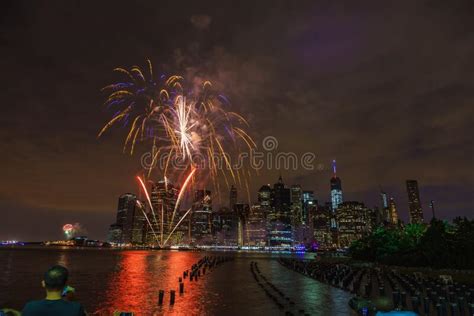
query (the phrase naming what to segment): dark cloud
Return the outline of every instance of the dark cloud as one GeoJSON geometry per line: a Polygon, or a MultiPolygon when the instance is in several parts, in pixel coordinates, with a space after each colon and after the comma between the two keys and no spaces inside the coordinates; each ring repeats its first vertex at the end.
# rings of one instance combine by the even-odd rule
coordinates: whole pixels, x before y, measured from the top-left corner
{"type": "MultiPolygon", "coordinates": [[[[281,1],[239,2],[239,6],[217,2],[201,2],[184,6],[171,2],[141,2],[134,4],[118,1],[85,2],[37,1],[33,3],[20,1],[2,2],[0,37],[0,66],[4,73],[0,78],[2,107],[0,119],[0,163],[3,167],[0,185],[1,211],[8,211],[6,230],[0,231],[0,239],[13,234],[30,237],[28,228],[37,223],[52,229],[64,221],[84,223],[93,237],[104,237],[107,223],[113,221],[117,198],[120,193],[137,190],[131,178],[139,171],[138,156],[130,157],[121,154],[121,137],[124,131],[117,129],[97,141],[97,131],[110,114],[102,106],[101,87],[117,79],[110,69],[119,66],[143,65],[148,57],[163,72],[184,74],[193,79],[209,78],[251,122],[253,135],[258,142],[268,135],[277,137],[280,150],[301,153],[312,151],[326,168],[313,171],[281,171],[288,184],[296,182],[316,191],[321,202],[328,199],[329,160],[337,158],[346,198],[366,201],[370,205],[378,203],[379,185],[397,198],[402,217],[406,218],[407,208],[404,181],[409,178],[418,179],[426,212],[429,199],[436,199],[440,216],[473,215],[472,192],[474,185],[473,161],[474,47],[473,3],[469,1],[369,1],[363,2],[299,1],[295,3],[281,1]]],[[[254,179],[251,190],[276,179],[280,170],[263,171],[254,179]]],[[[40,238],[47,238],[46,227],[40,238]]]]}

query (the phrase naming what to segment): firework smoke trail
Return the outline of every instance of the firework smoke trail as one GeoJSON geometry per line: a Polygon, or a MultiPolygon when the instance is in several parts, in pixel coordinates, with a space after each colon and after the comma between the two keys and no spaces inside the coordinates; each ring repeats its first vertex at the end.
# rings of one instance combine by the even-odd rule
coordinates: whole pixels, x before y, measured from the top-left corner
{"type": "Polygon", "coordinates": [[[167,238],[163,244],[163,246],[165,246],[169,239],[177,228],[185,218],[191,210],[193,208],[189,208],[183,216],[178,222],[170,233],[167,238]]]}
{"type": "Polygon", "coordinates": [[[172,224],[173,223],[176,211],[179,206],[181,200],[184,193],[189,182],[192,178],[197,169],[193,167],[190,173],[187,177],[183,184],[183,185],[178,195],[178,196],[175,207],[174,208],[170,224],[172,224]]]}

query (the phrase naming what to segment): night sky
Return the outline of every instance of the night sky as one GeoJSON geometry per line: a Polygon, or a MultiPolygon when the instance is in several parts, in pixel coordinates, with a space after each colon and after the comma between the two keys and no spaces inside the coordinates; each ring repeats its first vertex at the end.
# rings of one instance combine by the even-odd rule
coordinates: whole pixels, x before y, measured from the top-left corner
{"type": "MultiPolygon", "coordinates": [[[[111,70],[118,66],[146,65],[146,59],[150,57],[156,71],[209,77],[229,98],[236,109],[250,120],[252,135],[258,143],[269,134],[279,140],[279,149],[299,153],[314,152],[321,170],[281,171],[285,184],[299,183],[306,189],[314,190],[321,203],[329,199],[330,160],[336,158],[346,200],[362,200],[370,207],[379,204],[380,186],[396,199],[400,216],[406,220],[408,216],[405,179],[419,180],[425,218],[430,218],[429,200],[436,200],[438,217],[450,219],[458,215],[473,217],[474,176],[473,169],[474,39],[474,1],[343,1],[219,1],[2,1],[0,5],[0,67],[1,71],[0,160],[0,239],[37,240],[60,237],[62,224],[80,222],[92,238],[105,238],[108,227],[114,220],[118,197],[121,193],[139,191],[132,177],[140,171],[139,156],[125,156],[121,150],[125,131],[117,127],[98,140],[97,133],[111,115],[102,105],[104,97],[99,88],[122,78],[111,70]]],[[[251,180],[253,193],[264,183],[275,183],[280,171],[270,169],[251,180]]]]}

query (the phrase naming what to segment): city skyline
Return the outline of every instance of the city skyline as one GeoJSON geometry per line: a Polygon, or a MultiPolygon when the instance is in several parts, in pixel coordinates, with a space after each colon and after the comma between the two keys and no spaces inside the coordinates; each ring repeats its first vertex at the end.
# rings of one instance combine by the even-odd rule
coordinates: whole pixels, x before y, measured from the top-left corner
{"type": "Polygon", "coordinates": [[[257,201],[238,201],[238,191],[233,184],[229,189],[228,201],[213,203],[213,198],[216,194],[210,190],[197,187],[189,191],[191,206],[188,211],[182,211],[188,206],[177,205],[178,192],[173,184],[162,180],[150,183],[152,200],[148,209],[135,194],[125,193],[118,198],[117,219],[109,228],[107,241],[115,245],[126,245],[158,247],[186,246],[251,247],[299,247],[323,249],[346,248],[356,241],[367,237],[378,228],[387,229],[418,229],[429,226],[434,217],[425,220],[420,202],[421,199],[417,180],[406,180],[408,203],[408,223],[401,219],[399,209],[393,196],[389,196],[386,191],[380,191],[380,204],[370,207],[364,201],[344,200],[342,193],[342,181],[336,174],[336,163],[333,159],[333,174],[329,181],[330,201],[325,201],[318,198],[319,194],[304,188],[297,184],[286,183],[280,175],[273,185],[265,184],[260,187],[257,201]],[[177,208],[178,217],[175,222],[170,218],[177,208]]]}
{"type": "Polygon", "coordinates": [[[147,57],[162,71],[193,75],[206,75],[223,90],[238,110],[248,117],[255,141],[259,144],[267,135],[278,139],[278,152],[314,152],[322,170],[264,170],[252,179],[250,191],[254,201],[261,183],[273,182],[281,173],[286,181],[317,193],[329,201],[328,180],[332,174],[331,161],[337,159],[338,173],[343,181],[344,200],[364,201],[369,208],[379,203],[379,187],[395,198],[399,215],[407,223],[408,212],[405,180],[418,179],[424,217],[431,218],[430,201],[435,200],[437,217],[473,216],[474,175],[471,166],[473,157],[470,118],[473,96],[472,32],[471,7],[468,1],[460,1],[457,6],[446,8],[442,1],[381,4],[376,1],[356,5],[348,2],[340,5],[308,1],[297,5],[278,3],[270,9],[264,4],[245,3],[239,8],[222,5],[189,5],[184,8],[172,3],[165,14],[156,3],[148,7],[99,4],[28,3],[2,2],[1,64],[6,73],[2,95],[5,102],[1,138],[3,177],[0,187],[0,205],[6,225],[0,234],[0,239],[51,239],[60,235],[64,223],[81,223],[91,237],[104,239],[103,230],[114,216],[116,197],[125,192],[139,192],[134,178],[140,170],[137,161],[140,153],[131,157],[121,153],[123,130],[117,127],[115,135],[97,139],[97,134],[109,115],[101,106],[103,96],[99,89],[116,78],[109,71],[117,66],[145,65],[147,57]],[[122,29],[120,38],[115,35],[117,21],[122,18],[142,21],[122,29]],[[173,31],[155,26],[155,21],[174,26],[173,31]],[[403,17],[403,26],[393,19],[387,16],[403,17]]]}
{"type": "MultiPolygon", "coordinates": [[[[387,217],[392,221],[400,220],[406,224],[411,223],[411,212],[410,210],[412,203],[409,196],[414,194],[408,191],[409,183],[415,183],[417,199],[416,203],[418,203],[425,220],[421,222],[428,224],[432,217],[432,206],[434,202],[432,195],[424,199],[419,197],[423,195],[424,189],[422,184],[419,188],[417,180],[406,180],[400,185],[405,189],[400,191],[398,196],[393,194],[387,190],[382,190],[383,186],[379,185],[379,191],[374,191],[372,196],[373,204],[362,199],[352,198],[358,194],[349,194],[349,198],[342,198],[337,193],[339,205],[347,200],[351,203],[355,202],[364,204],[366,208],[373,210],[378,208],[382,210],[384,205],[383,194],[388,197],[387,217]],[[392,206],[395,210],[395,215],[392,215],[392,206]],[[405,205],[401,204],[403,201],[405,205]]],[[[303,202],[303,192],[310,192],[311,196],[318,202],[320,206],[330,205],[330,210],[335,214],[333,205],[335,178],[337,189],[341,189],[341,179],[336,174],[336,160],[331,160],[331,173],[326,185],[326,191],[321,192],[313,190],[308,190],[309,188],[301,186],[295,183],[285,183],[285,188],[291,190],[295,185],[302,189],[301,202],[303,202]]],[[[213,214],[232,203],[232,198],[236,203],[248,205],[251,209],[251,207],[258,204],[258,191],[251,192],[251,202],[247,198],[247,194],[236,189],[235,185],[231,185],[227,200],[225,192],[221,192],[222,199],[215,198],[215,192],[207,191],[209,189],[197,189],[201,191],[209,192],[209,196],[213,196],[216,200],[210,207],[214,207],[213,214]]],[[[92,239],[107,240],[110,233],[106,233],[105,230],[90,233],[86,228],[81,230],[81,235],[89,235],[92,239]]],[[[119,196],[134,196],[137,201],[145,198],[138,185],[135,191],[125,192],[119,196]]],[[[46,238],[43,240],[52,240],[63,237],[61,227],[57,227],[55,234],[50,234],[51,238],[46,238]]],[[[150,187],[151,193],[152,205],[157,206],[153,199],[155,192],[153,188],[157,185],[164,184],[163,179],[160,179],[150,187]]],[[[109,227],[119,224],[118,214],[114,214],[118,209],[115,206],[112,211],[112,217],[117,216],[117,221],[109,227]]],[[[440,219],[450,220],[463,215],[455,214],[450,217],[440,219]]],[[[28,239],[10,238],[10,240],[20,240],[37,241],[40,239],[28,239]]],[[[184,205],[193,205],[192,198],[188,198],[184,205]]],[[[281,182],[283,172],[279,171],[278,176],[277,183],[281,182]]],[[[142,201],[142,207],[146,210],[146,202],[142,201]]],[[[110,220],[104,228],[109,226],[110,220]]],[[[153,238],[148,235],[147,240],[153,238]]],[[[270,180],[269,187],[273,186],[270,180]]],[[[192,197],[193,192],[189,193],[192,197]]],[[[335,222],[330,225],[335,225],[335,222]]],[[[134,211],[136,207],[134,204],[134,211]]]]}

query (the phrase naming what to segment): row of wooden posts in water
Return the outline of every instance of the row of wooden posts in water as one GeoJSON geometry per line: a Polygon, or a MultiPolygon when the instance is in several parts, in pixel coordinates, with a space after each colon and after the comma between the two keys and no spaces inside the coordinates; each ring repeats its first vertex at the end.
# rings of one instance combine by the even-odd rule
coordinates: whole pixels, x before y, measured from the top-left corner
{"type": "Polygon", "coordinates": [[[322,282],[342,289],[370,302],[379,300],[381,298],[387,298],[391,304],[390,308],[401,310],[410,310],[421,315],[450,316],[457,316],[474,315],[474,285],[465,283],[453,282],[452,279],[428,277],[420,273],[402,273],[394,269],[386,267],[359,267],[342,264],[337,264],[312,260],[302,260],[291,258],[282,258],[278,261],[286,267],[322,282]]]}
{"type": "MultiPolygon", "coordinates": [[[[184,280],[189,278],[189,282],[196,282],[202,277],[208,273],[221,264],[229,261],[234,259],[229,256],[205,256],[198,261],[192,265],[191,269],[184,270],[181,276],[178,277],[179,290],[179,294],[182,295],[184,294],[184,280]]],[[[176,290],[173,289],[169,291],[170,296],[169,301],[169,305],[174,305],[176,298],[176,290]]],[[[164,302],[165,292],[164,290],[159,290],[158,297],[158,305],[162,306],[164,302]]]]}

